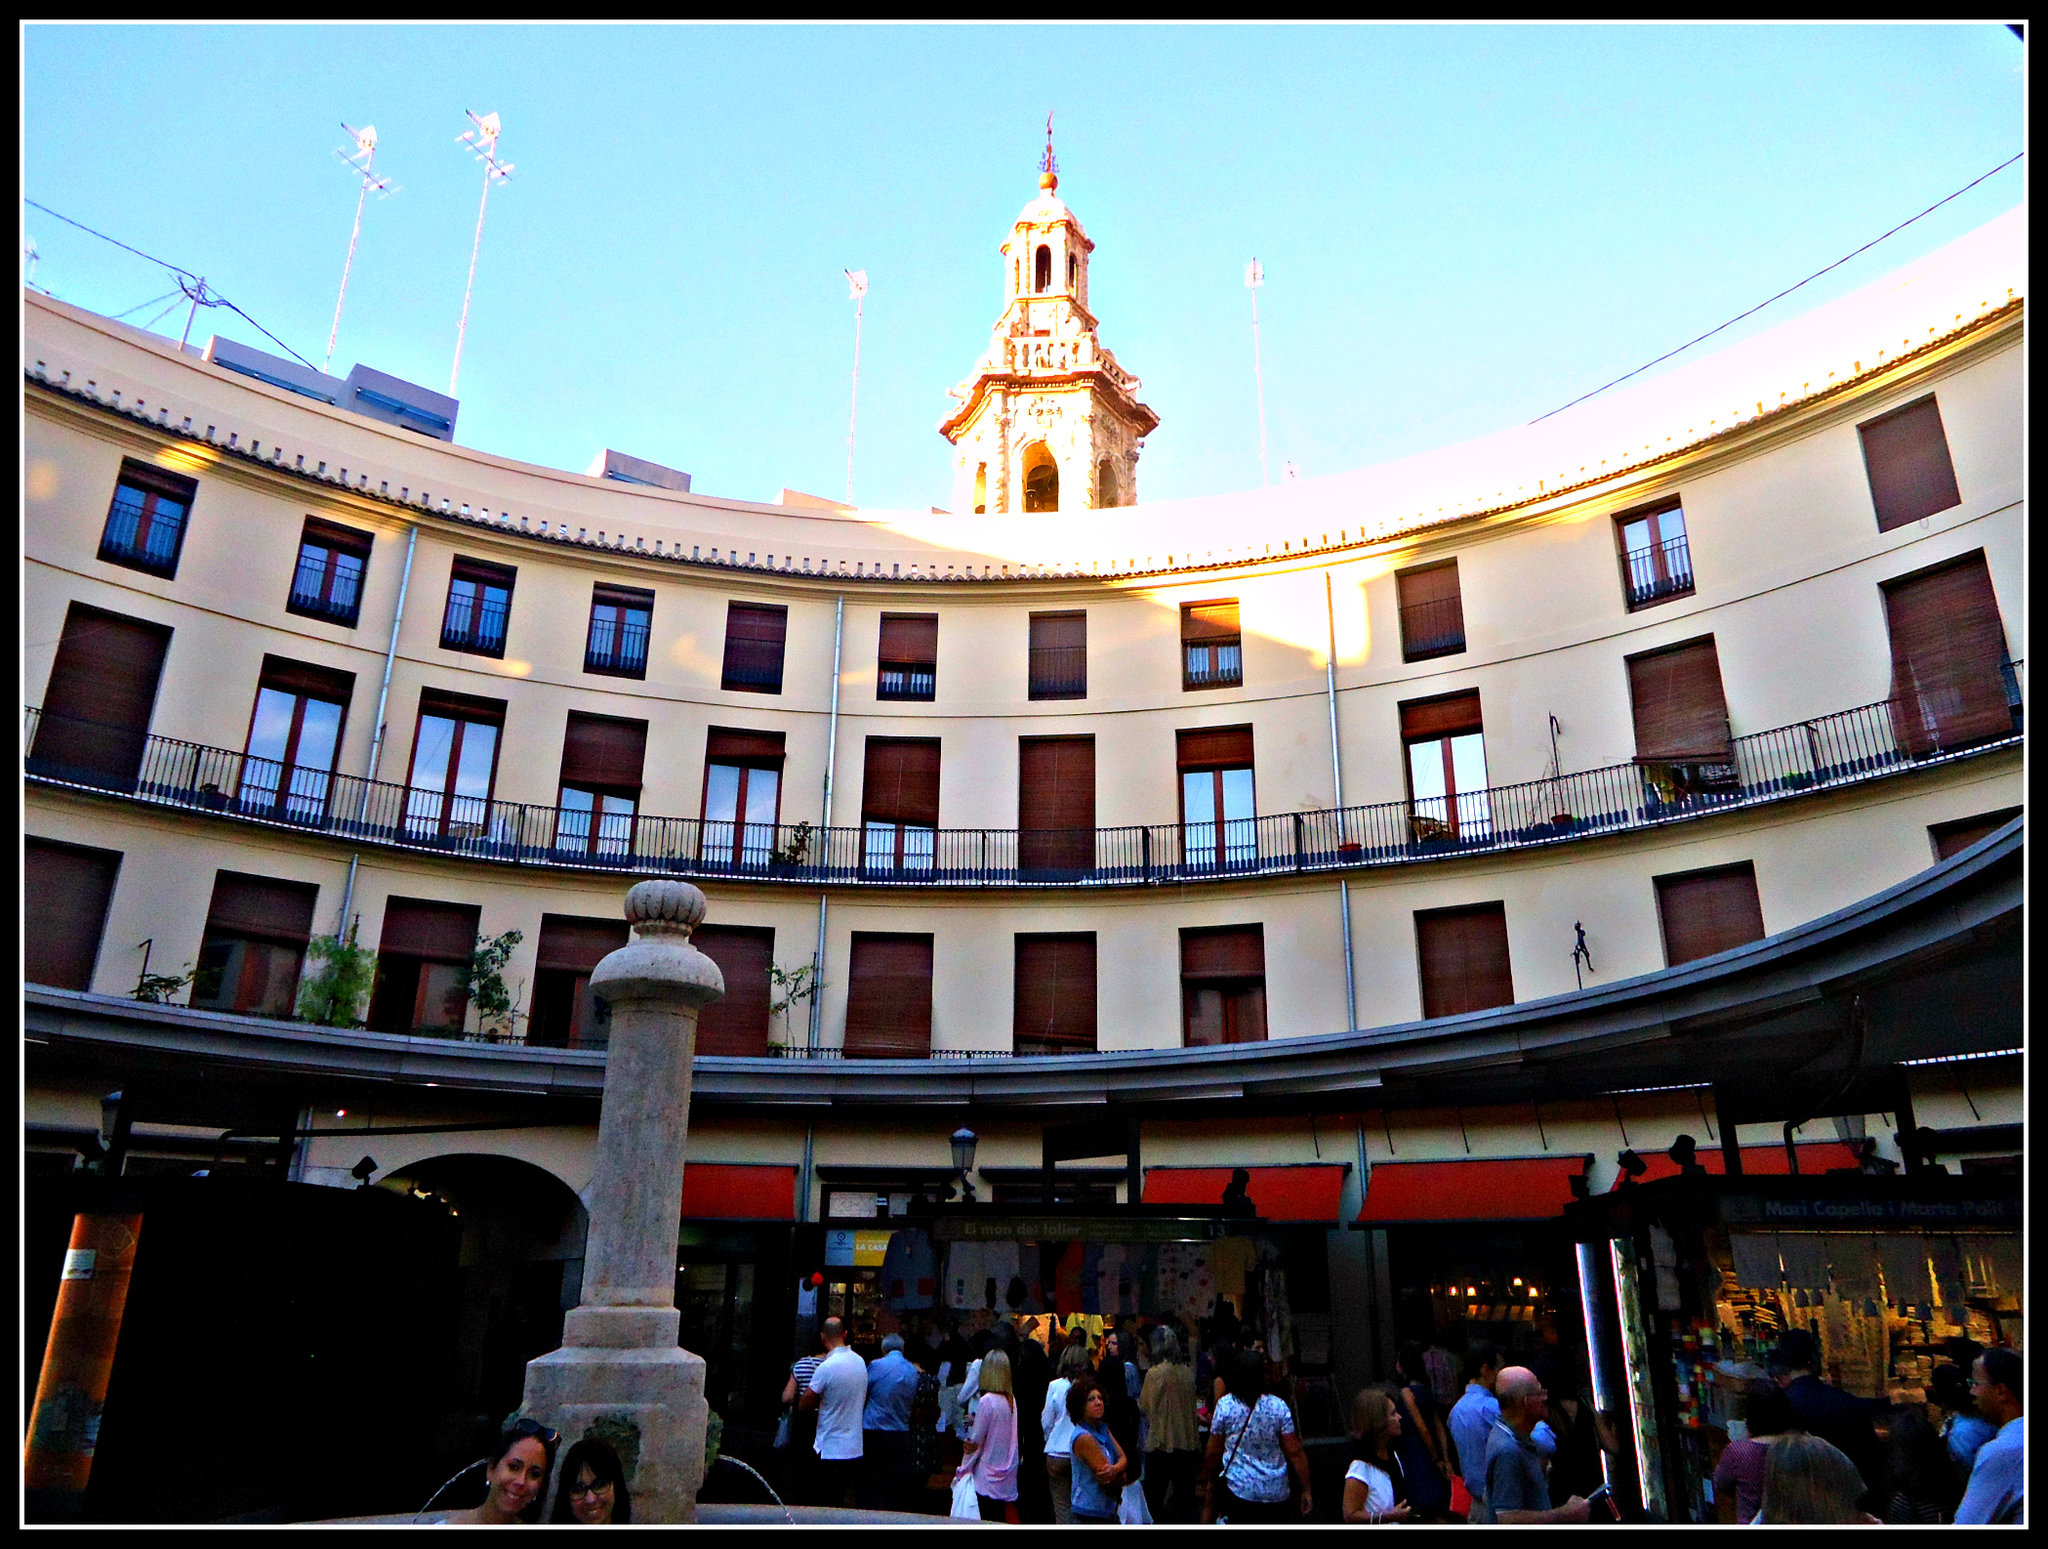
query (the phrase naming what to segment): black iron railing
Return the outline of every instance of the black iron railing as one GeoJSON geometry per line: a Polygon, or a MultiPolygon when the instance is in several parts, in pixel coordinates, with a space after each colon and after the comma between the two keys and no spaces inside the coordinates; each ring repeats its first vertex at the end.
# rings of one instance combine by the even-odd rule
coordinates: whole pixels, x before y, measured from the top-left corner
{"type": "Polygon", "coordinates": [[[1691,593],[1695,587],[1686,536],[1681,533],[1652,547],[1625,552],[1619,557],[1629,608],[1640,608],[1668,598],[1691,593]]]}
{"type": "Polygon", "coordinates": [[[1184,643],[1184,687],[1236,686],[1242,684],[1242,660],[1241,639],[1218,639],[1200,643],[1184,643]]]}
{"type": "Polygon", "coordinates": [[[1029,649],[1028,674],[1028,695],[1033,700],[1075,698],[1085,698],[1087,687],[1087,654],[1085,646],[1034,646],[1029,649]]]}
{"type": "Polygon", "coordinates": [[[353,626],[357,621],[360,603],[359,586],[361,567],[347,568],[334,561],[331,585],[329,581],[330,564],[302,554],[296,567],[288,604],[292,611],[353,626]]]}
{"type": "Polygon", "coordinates": [[[480,601],[459,592],[450,592],[440,641],[444,648],[497,655],[503,651],[509,598],[488,596],[480,601]]]}
{"type": "Polygon", "coordinates": [[[1404,658],[1410,661],[1465,651],[1466,643],[1461,597],[1455,596],[1405,605],[1399,609],[1404,658]]]}
{"type": "Polygon", "coordinates": [[[118,487],[97,555],[101,560],[169,575],[175,570],[184,517],[183,505],[157,497],[149,497],[125,484],[118,487]]]}
{"type": "Polygon", "coordinates": [[[586,653],[585,668],[586,672],[634,677],[644,677],[646,666],[649,625],[644,619],[630,617],[620,624],[601,614],[592,618],[586,653]]]}
{"type": "Polygon", "coordinates": [[[883,661],[878,665],[877,698],[881,700],[906,701],[932,701],[935,697],[936,671],[932,663],[904,663],[883,661]]]}

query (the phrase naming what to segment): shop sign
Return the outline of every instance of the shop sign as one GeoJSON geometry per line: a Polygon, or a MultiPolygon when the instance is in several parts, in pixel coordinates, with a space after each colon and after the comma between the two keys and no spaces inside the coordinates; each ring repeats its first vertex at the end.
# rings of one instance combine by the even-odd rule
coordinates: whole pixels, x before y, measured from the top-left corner
{"type": "Polygon", "coordinates": [[[1056,1242],[1069,1239],[1136,1244],[1203,1241],[1228,1235],[1229,1225],[1219,1220],[1047,1215],[986,1215],[957,1214],[934,1217],[930,1233],[936,1241],[1021,1241],[1056,1242]]]}
{"type": "Polygon", "coordinates": [[[889,1230],[861,1229],[832,1229],[825,1234],[825,1265],[837,1267],[878,1267],[883,1264],[889,1240],[892,1234],[889,1230]]]}
{"type": "Polygon", "coordinates": [[[1718,1203],[1723,1223],[1825,1227],[1902,1225],[1926,1228],[2019,1227],[2019,1212],[2017,1199],[1936,1199],[1905,1197],[1778,1196],[1724,1195],[1718,1203]]]}

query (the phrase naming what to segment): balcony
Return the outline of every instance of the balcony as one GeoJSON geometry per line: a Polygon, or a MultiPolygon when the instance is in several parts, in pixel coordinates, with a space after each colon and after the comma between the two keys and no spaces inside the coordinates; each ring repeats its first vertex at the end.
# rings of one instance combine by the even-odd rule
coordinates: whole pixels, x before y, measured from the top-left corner
{"type": "Polygon", "coordinates": [[[1461,596],[1455,596],[1405,605],[1400,608],[1400,623],[1404,660],[1414,661],[1463,652],[1466,646],[1461,596]]]}
{"type": "Polygon", "coordinates": [[[876,696],[879,700],[928,702],[935,699],[936,666],[931,663],[885,662],[879,664],[876,696]]]}
{"type": "Polygon", "coordinates": [[[450,594],[440,641],[442,648],[496,656],[503,654],[509,597],[487,597],[480,602],[459,594],[450,594]]]}
{"type": "Polygon", "coordinates": [[[589,673],[628,677],[637,679],[645,677],[649,627],[646,621],[630,618],[621,626],[604,619],[593,619],[586,651],[584,670],[589,673]]]}
{"type": "Polygon", "coordinates": [[[1087,693],[1087,649],[1083,646],[1032,646],[1028,654],[1028,697],[1033,700],[1084,699],[1087,693]]]}
{"type": "Polygon", "coordinates": [[[1628,608],[1632,611],[1675,597],[1690,594],[1695,590],[1686,535],[1682,533],[1644,549],[1626,551],[1619,557],[1628,608]]]}
{"type": "Polygon", "coordinates": [[[97,554],[100,560],[167,576],[175,574],[184,518],[182,505],[154,496],[145,498],[125,484],[119,487],[97,554]]]}
{"type": "Polygon", "coordinates": [[[1242,685],[1242,652],[1240,639],[1215,639],[1201,644],[1184,644],[1184,689],[1242,685]]]}
{"type": "Polygon", "coordinates": [[[290,612],[354,627],[358,621],[360,606],[359,585],[360,563],[353,573],[343,569],[335,570],[330,586],[328,565],[302,557],[296,569],[287,605],[290,612]]]}

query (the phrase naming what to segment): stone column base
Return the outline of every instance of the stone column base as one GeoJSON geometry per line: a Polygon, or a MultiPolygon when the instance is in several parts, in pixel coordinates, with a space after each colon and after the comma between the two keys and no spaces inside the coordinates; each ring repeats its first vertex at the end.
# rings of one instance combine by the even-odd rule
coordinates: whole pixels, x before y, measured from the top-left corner
{"type": "MultiPolygon", "coordinates": [[[[573,1342],[528,1364],[522,1414],[562,1433],[558,1463],[574,1443],[593,1436],[608,1443],[621,1457],[636,1523],[694,1523],[698,1493],[703,1481],[709,1409],[704,1393],[705,1361],[673,1344],[677,1311],[664,1308],[670,1341],[665,1347],[631,1348],[612,1342],[626,1331],[606,1325],[633,1323],[656,1309],[583,1308],[570,1312],[565,1337],[573,1342]]],[[[557,1466],[543,1516],[552,1515],[555,1493],[568,1485],[557,1466]]]]}

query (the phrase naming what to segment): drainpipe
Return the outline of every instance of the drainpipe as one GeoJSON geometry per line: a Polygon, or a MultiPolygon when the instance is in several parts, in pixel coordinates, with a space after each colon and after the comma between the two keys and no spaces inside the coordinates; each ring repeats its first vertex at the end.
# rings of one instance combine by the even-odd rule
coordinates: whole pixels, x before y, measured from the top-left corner
{"type": "MultiPolygon", "coordinates": [[[[829,855],[829,836],[832,819],[832,804],[843,641],[844,595],[836,601],[834,651],[827,753],[824,775],[819,843],[821,856],[829,855]]],[[[820,896],[817,939],[813,962],[813,992],[810,998],[807,1050],[814,1055],[818,1049],[822,1028],[822,988],[827,926],[827,897],[822,891],[820,896]]]]}
{"type": "MultiPolygon", "coordinates": [[[[406,601],[418,534],[418,526],[409,526],[406,554],[381,681],[373,742],[356,820],[359,829],[365,824],[373,786],[378,772],[385,735],[385,716],[392,673],[406,601]]],[[[360,857],[359,852],[351,855],[336,936],[346,941],[360,857]]]]}
{"type": "MultiPolygon", "coordinates": [[[[1331,742],[1335,803],[1337,811],[1337,837],[1341,846],[1345,836],[1341,760],[1339,748],[1336,692],[1334,668],[1336,651],[1333,588],[1331,577],[1326,569],[1325,574],[1329,651],[1326,663],[1326,686],[1331,742]]],[[[1347,1016],[1346,1031],[1357,1028],[1351,909],[1347,878],[1340,878],[1340,910],[1344,957],[1347,1016]]]]}

